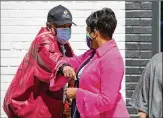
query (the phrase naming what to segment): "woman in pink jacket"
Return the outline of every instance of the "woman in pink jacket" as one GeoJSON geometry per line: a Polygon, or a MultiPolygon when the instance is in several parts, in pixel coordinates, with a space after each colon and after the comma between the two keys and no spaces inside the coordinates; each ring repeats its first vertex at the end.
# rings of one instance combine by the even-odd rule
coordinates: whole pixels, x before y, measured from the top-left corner
{"type": "Polygon", "coordinates": [[[112,37],[117,24],[117,21],[114,12],[108,8],[103,9],[95,12],[90,15],[86,20],[87,28],[86,27],[87,34],[86,36],[87,44],[91,49],[80,56],[76,56],[71,58],[67,58],[58,62],[57,67],[53,70],[59,70],[54,72],[54,74],[51,78],[50,89],[54,91],[59,89],[65,85],[70,79],[69,78],[75,78],[75,72],[77,80],[76,88],[67,88],[65,93],[68,98],[73,99],[72,118],[130,118],[124,101],[120,92],[122,79],[124,74],[124,65],[123,60],[115,41],[112,37]],[[59,72],[62,73],[57,79],[56,76],[59,72]],[[61,75],[63,75],[68,78],[65,78],[61,75]]]}

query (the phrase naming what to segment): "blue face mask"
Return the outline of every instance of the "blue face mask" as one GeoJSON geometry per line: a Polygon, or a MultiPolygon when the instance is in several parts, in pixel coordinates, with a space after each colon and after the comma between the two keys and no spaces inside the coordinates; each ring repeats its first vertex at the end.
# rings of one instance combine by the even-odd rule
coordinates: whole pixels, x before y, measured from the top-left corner
{"type": "Polygon", "coordinates": [[[69,28],[57,28],[56,31],[57,33],[56,38],[58,42],[62,44],[66,44],[69,40],[71,37],[71,29],[69,28]]]}
{"type": "Polygon", "coordinates": [[[86,34],[86,38],[87,46],[90,48],[92,48],[92,39],[88,33],[86,34]]]}

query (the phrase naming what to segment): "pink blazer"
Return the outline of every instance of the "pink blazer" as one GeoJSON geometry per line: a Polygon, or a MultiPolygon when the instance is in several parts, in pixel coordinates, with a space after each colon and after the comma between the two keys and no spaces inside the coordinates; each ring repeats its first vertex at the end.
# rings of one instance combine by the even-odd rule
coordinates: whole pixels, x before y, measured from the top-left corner
{"type": "MultiPolygon", "coordinates": [[[[79,111],[82,118],[129,118],[129,115],[127,110],[126,105],[122,97],[120,92],[122,79],[124,74],[124,65],[122,57],[117,47],[115,40],[112,40],[97,49],[95,54],[91,61],[86,65],[81,75],[79,86],[79,88],[76,95],[76,100],[78,111],[79,111]]],[[[88,59],[92,51],[93,50],[89,50],[80,56],[75,56],[71,58],[67,58],[63,60],[59,61],[55,69],[54,70],[58,69],[63,63],[67,63],[71,65],[77,72],[79,68],[87,59],[88,59]]],[[[51,78],[50,85],[50,89],[54,91],[58,90],[65,85],[68,81],[68,79],[61,76],[57,78],[56,77],[56,71],[55,71],[51,78]]]]}

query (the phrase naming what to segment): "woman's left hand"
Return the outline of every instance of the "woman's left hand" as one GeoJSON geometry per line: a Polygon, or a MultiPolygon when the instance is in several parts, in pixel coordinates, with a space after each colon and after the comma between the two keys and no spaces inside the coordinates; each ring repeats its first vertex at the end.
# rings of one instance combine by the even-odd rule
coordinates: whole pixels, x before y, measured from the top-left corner
{"type": "Polygon", "coordinates": [[[79,88],[66,88],[65,91],[65,95],[70,99],[72,99],[76,97],[76,93],[78,89],[79,88]]]}

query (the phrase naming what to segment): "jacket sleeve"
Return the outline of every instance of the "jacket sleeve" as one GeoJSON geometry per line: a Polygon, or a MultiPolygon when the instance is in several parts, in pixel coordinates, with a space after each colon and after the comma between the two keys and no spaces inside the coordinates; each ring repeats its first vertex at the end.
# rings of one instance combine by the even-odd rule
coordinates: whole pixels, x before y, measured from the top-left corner
{"type": "MultiPolygon", "coordinates": [[[[35,53],[36,56],[35,61],[36,59],[35,75],[38,79],[44,82],[49,83],[52,72],[52,71],[56,65],[57,62],[63,58],[64,58],[60,52],[59,52],[58,48],[57,43],[53,42],[49,40],[45,40],[44,38],[46,37],[40,37],[37,41],[35,49],[36,49],[35,51],[36,55],[35,53]]],[[[48,38],[47,36],[46,38],[48,38]]]]}
{"type": "Polygon", "coordinates": [[[73,57],[69,57],[63,58],[59,61],[58,62],[53,70],[53,71],[50,82],[50,90],[54,91],[58,90],[64,86],[69,80],[69,78],[66,78],[62,76],[57,76],[57,77],[56,79],[57,72],[59,69],[63,64],[67,64],[71,66],[71,67],[75,69],[76,72],[77,70],[83,61],[88,56],[86,55],[90,55],[88,53],[92,52],[90,50],[86,52],[85,53],[80,55],[81,56],[76,56],[74,55],[73,57]]]}
{"type": "Polygon", "coordinates": [[[149,62],[143,72],[141,76],[134,92],[129,103],[130,104],[135,108],[138,110],[140,110],[148,114],[149,100],[149,90],[150,86],[149,88],[150,82],[149,84],[150,80],[150,74],[151,66],[151,62],[149,62]]]}
{"type": "MultiPolygon", "coordinates": [[[[106,111],[107,111],[111,110],[114,106],[118,97],[118,94],[121,86],[121,82],[123,77],[124,71],[124,66],[123,62],[121,58],[118,58],[111,61],[106,60],[100,68],[101,74],[100,78],[99,78],[101,82],[101,89],[99,94],[96,94],[90,91],[79,88],[76,95],[76,99],[77,107],[81,115],[81,116],[90,117],[94,117],[106,111]]],[[[90,75],[91,77],[91,74],[90,75]]]]}

